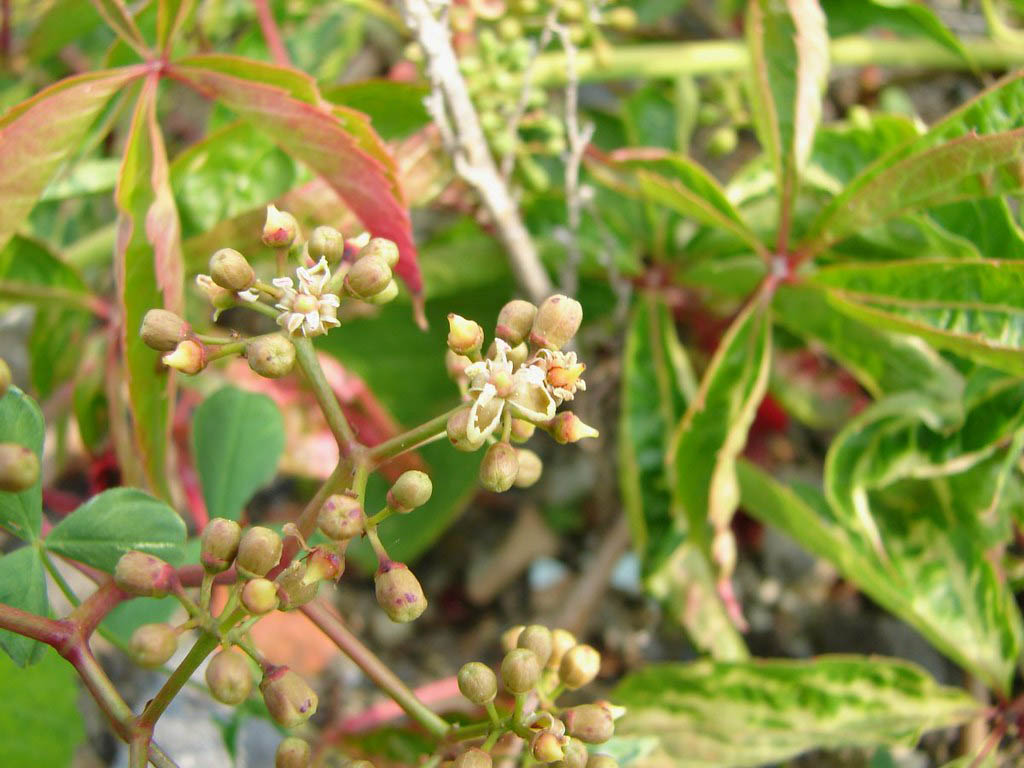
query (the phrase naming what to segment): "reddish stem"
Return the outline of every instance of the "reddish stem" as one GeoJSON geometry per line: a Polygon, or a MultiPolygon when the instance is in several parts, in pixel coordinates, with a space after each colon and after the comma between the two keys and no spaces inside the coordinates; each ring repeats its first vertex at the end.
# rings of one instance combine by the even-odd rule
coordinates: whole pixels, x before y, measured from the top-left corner
{"type": "Polygon", "coordinates": [[[291,67],[292,65],[288,52],[285,46],[279,29],[273,16],[268,0],[253,0],[262,32],[273,59],[276,64],[283,67],[291,67]]]}

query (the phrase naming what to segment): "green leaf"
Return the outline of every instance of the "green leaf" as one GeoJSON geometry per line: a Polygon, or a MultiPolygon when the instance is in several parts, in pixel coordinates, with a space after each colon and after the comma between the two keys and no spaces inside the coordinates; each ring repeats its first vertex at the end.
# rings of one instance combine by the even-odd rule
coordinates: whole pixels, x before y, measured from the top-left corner
{"type": "MultiPolygon", "coordinates": [[[[183,270],[180,247],[180,228],[169,185],[167,162],[162,136],[156,120],[156,91],[159,80],[150,78],[146,82],[133,114],[116,195],[119,210],[118,233],[115,255],[118,295],[122,313],[122,339],[135,441],[147,483],[160,497],[168,498],[167,471],[167,447],[170,443],[171,412],[173,405],[174,380],[160,364],[160,354],[143,344],[138,332],[145,314],[150,308],[161,307],[181,313],[183,270]]],[[[133,462],[121,456],[125,466],[133,462]]]]}
{"type": "Polygon", "coordinates": [[[947,231],[972,243],[980,256],[992,259],[1024,259],[1024,232],[1018,224],[1004,198],[992,197],[949,204],[928,210],[928,215],[947,231]]]}
{"type": "Polygon", "coordinates": [[[65,79],[51,86],[13,108],[0,118],[0,208],[4,213],[0,228],[0,248],[4,245],[23,223],[40,195],[62,164],[74,151],[96,117],[110,98],[129,83],[144,74],[145,68],[139,66],[120,69],[98,71],[65,79]]]}
{"type": "Polygon", "coordinates": [[[744,510],[766,523],[773,524],[834,566],[874,600],[918,630],[945,655],[971,671],[992,688],[1006,692],[1021,648],[1021,620],[1012,595],[985,554],[989,543],[980,519],[1000,501],[1001,477],[1005,475],[1008,453],[1004,451],[969,471],[943,480],[907,481],[868,499],[872,518],[886,549],[883,554],[863,531],[863,526],[832,510],[819,491],[803,485],[787,487],[746,461],[737,465],[744,510]]]}
{"type": "MultiPolygon", "coordinates": [[[[39,550],[32,544],[0,556],[0,602],[40,616],[49,616],[50,610],[46,589],[44,567],[39,550]]],[[[46,646],[37,641],[7,630],[0,630],[0,645],[19,667],[34,663],[40,659],[46,646]]]]}
{"type": "Polygon", "coordinates": [[[960,56],[966,63],[971,64],[968,54],[957,38],[942,22],[932,9],[913,0],[871,0],[867,2],[850,3],[845,0],[823,0],[822,5],[828,21],[829,32],[832,37],[856,34],[873,27],[882,27],[901,35],[926,37],[960,56]]]}
{"type": "Polygon", "coordinates": [[[753,0],[748,7],[746,34],[751,57],[751,93],[753,121],[760,141],[771,161],[780,195],[781,210],[788,217],[796,191],[797,178],[809,159],[813,146],[815,132],[821,116],[822,100],[829,68],[829,43],[825,17],[817,0],[787,0],[783,3],[772,0],[753,0]]]}
{"type": "Polygon", "coordinates": [[[39,663],[28,669],[20,669],[0,655],[0,689],[5,693],[0,699],[0,741],[3,745],[4,760],[9,765],[30,765],[51,768],[66,768],[72,765],[75,748],[85,739],[85,727],[78,701],[80,693],[74,669],[54,651],[47,649],[39,663]]]}
{"type": "Polygon", "coordinates": [[[129,488],[113,488],[94,496],[57,524],[44,541],[48,550],[112,574],[120,556],[130,550],[138,550],[152,554],[174,565],[183,561],[186,530],[184,522],[178,514],[166,504],[137,489],[129,488]]]}
{"type": "Polygon", "coordinates": [[[190,14],[196,0],[160,0],[158,6],[157,31],[157,45],[162,51],[170,52],[175,38],[190,14]]]}
{"type": "Polygon", "coordinates": [[[700,388],[673,436],[670,457],[674,495],[687,517],[693,538],[706,552],[708,545],[708,523],[716,530],[727,528],[739,498],[735,475],[735,461],[745,444],[748,430],[767,388],[771,366],[772,336],[767,292],[762,291],[755,295],[734,321],[722,339],[701,382],[700,388]]]}
{"type": "Polygon", "coordinates": [[[255,492],[270,482],[274,477],[285,443],[283,417],[274,402],[265,395],[247,392],[226,386],[204,400],[194,413],[192,428],[192,447],[205,501],[210,516],[238,520],[245,506],[255,492]]]}
{"type": "Polygon", "coordinates": [[[836,265],[821,270],[810,277],[811,282],[825,289],[829,302],[839,310],[864,323],[883,329],[917,335],[937,347],[950,350],[981,363],[1019,375],[1024,373],[1024,308],[1024,261],[937,259],[919,259],[885,263],[836,265]]]}
{"type": "Polygon", "coordinates": [[[72,397],[72,408],[79,433],[87,450],[94,455],[98,454],[106,441],[109,431],[110,411],[106,391],[107,361],[107,339],[102,335],[95,335],[87,342],[83,355],[83,359],[75,376],[72,397]]]}
{"type": "Polygon", "coordinates": [[[630,522],[633,543],[642,560],[647,588],[665,604],[667,610],[687,631],[697,648],[724,660],[747,658],[746,646],[734,628],[718,596],[712,570],[703,552],[688,539],[688,522],[682,511],[674,507],[665,458],[672,431],[696,393],[696,381],[685,352],[677,338],[669,309],[653,295],[642,295],[636,300],[627,335],[623,363],[619,448],[619,478],[623,500],[630,522]]]}
{"type": "MultiPolygon", "coordinates": [[[[5,442],[17,443],[33,450],[41,462],[44,436],[44,420],[38,405],[17,387],[11,386],[0,400],[0,435],[5,442]]],[[[41,479],[33,487],[19,493],[0,492],[0,525],[21,539],[31,540],[38,538],[41,526],[42,508],[41,479]]]]}
{"type": "Polygon", "coordinates": [[[323,97],[334,104],[342,105],[366,114],[372,121],[374,129],[385,140],[403,139],[431,122],[424,103],[430,89],[427,85],[390,80],[371,79],[353,83],[326,84],[319,86],[323,97]]]}
{"type": "Polygon", "coordinates": [[[1007,77],[940,121],[927,132],[883,156],[862,172],[818,215],[799,249],[811,254],[871,224],[913,208],[937,206],[970,198],[987,197],[1019,190],[1024,183],[1021,162],[1024,146],[1024,74],[1016,73],[1007,77]]]}
{"type": "Polygon", "coordinates": [[[643,766],[676,766],[680,768],[718,768],[724,766],[755,766],[780,763],[811,749],[879,745],[914,745],[923,731],[959,725],[977,714],[981,705],[963,690],[939,685],[923,669],[908,662],[878,657],[825,656],[810,660],[763,660],[747,662],[698,661],[686,664],[654,664],[626,677],[610,698],[628,711],[616,726],[616,735],[656,736],[661,742],[662,760],[644,760],[643,766]]]}

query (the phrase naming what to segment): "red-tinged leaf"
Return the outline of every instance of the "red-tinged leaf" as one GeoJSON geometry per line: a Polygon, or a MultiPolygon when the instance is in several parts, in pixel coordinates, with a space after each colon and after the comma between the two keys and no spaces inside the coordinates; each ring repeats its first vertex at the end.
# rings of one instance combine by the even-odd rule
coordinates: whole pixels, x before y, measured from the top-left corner
{"type": "Polygon", "coordinates": [[[167,181],[167,161],[159,128],[156,121],[157,75],[147,79],[135,108],[116,193],[119,215],[116,251],[118,288],[122,314],[122,337],[134,433],[134,449],[139,452],[148,484],[160,495],[168,495],[167,458],[173,398],[173,379],[160,369],[159,354],[143,344],[137,333],[145,312],[154,307],[166,306],[171,309],[180,307],[182,291],[182,272],[177,214],[167,181]]]}
{"type": "Polygon", "coordinates": [[[31,211],[37,200],[61,165],[74,150],[108,100],[126,85],[144,74],[143,66],[95,72],[62,80],[8,111],[0,120],[0,209],[4,212],[0,222],[0,248],[8,241],[31,211]]]}
{"type": "Polygon", "coordinates": [[[149,59],[151,53],[133,17],[122,0],[92,0],[93,4],[108,26],[130,47],[144,59],[149,59]]]}
{"type": "Polygon", "coordinates": [[[270,135],[279,146],[320,174],[345,201],[372,234],[393,240],[398,244],[401,256],[396,270],[415,295],[422,293],[422,281],[404,195],[393,158],[362,113],[325,102],[311,77],[297,71],[232,56],[210,55],[191,57],[180,61],[171,67],[169,74],[217,100],[270,135]]]}
{"type": "Polygon", "coordinates": [[[194,7],[195,0],[160,0],[158,8],[157,31],[157,46],[165,53],[169,52],[176,36],[194,7]]]}

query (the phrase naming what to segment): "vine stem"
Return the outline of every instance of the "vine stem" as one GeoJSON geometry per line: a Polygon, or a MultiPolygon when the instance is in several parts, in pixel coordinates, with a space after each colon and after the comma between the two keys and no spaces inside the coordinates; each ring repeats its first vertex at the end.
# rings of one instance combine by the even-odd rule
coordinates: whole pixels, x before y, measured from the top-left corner
{"type": "Polygon", "coordinates": [[[413,691],[400,680],[397,675],[353,634],[336,614],[318,599],[300,608],[304,615],[315,625],[379,687],[393,699],[407,714],[437,738],[443,738],[450,730],[449,724],[420,701],[413,691]]]}
{"type": "Polygon", "coordinates": [[[343,457],[349,457],[363,450],[345,416],[338,400],[330,386],[317,359],[315,349],[311,340],[302,336],[291,338],[296,350],[296,360],[305,375],[322,410],[343,457]]]}
{"type": "Polygon", "coordinates": [[[374,467],[379,465],[439,436],[445,432],[448,419],[456,412],[466,405],[462,404],[407,431],[370,448],[368,454],[370,460],[374,467]]]}

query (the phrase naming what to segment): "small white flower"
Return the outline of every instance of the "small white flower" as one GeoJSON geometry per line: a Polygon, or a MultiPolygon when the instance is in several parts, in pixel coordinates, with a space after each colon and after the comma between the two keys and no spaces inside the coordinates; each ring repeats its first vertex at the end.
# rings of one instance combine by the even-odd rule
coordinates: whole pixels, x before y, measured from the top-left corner
{"type": "Polygon", "coordinates": [[[556,405],[544,382],[544,372],[534,366],[522,366],[514,371],[513,364],[507,358],[510,346],[501,339],[495,339],[496,350],[494,358],[473,363],[464,370],[470,384],[468,392],[473,398],[466,433],[467,438],[473,443],[481,442],[495,431],[501,423],[506,407],[510,408],[513,415],[534,422],[546,421],[554,417],[556,405]]]}
{"type": "Polygon", "coordinates": [[[323,292],[332,275],[326,260],[323,258],[312,268],[299,267],[296,271],[298,282],[298,289],[293,288],[293,279],[286,277],[275,278],[272,283],[282,289],[284,294],[275,308],[282,310],[276,321],[294,335],[300,328],[304,336],[314,336],[327,333],[329,326],[335,327],[341,325],[337,319],[337,312],[340,302],[338,295],[323,292]]]}
{"type": "Polygon", "coordinates": [[[551,394],[557,405],[573,400],[577,390],[586,391],[586,383],[581,377],[586,368],[585,364],[578,362],[576,353],[544,349],[540,349],[529,364],[543,371],[544,384],[551,394]]]}

